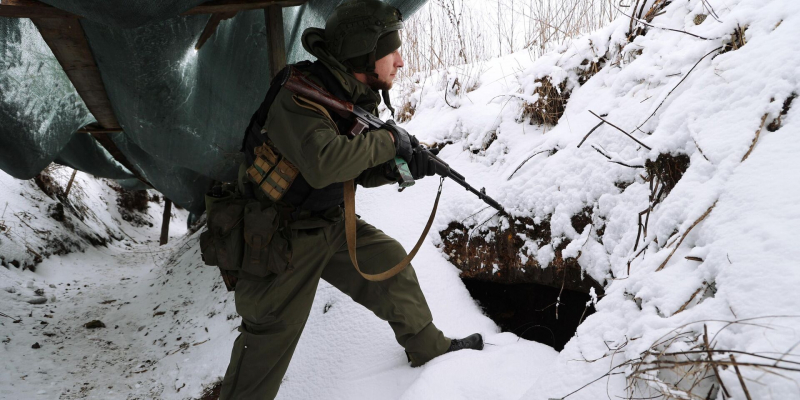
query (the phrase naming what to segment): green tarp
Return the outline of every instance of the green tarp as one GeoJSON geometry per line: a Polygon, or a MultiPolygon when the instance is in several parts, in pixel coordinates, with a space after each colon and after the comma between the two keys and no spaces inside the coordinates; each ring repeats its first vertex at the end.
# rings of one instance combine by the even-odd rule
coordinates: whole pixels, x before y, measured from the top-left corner
{"type": "MultiPolygon", "coordinates": [[[[212,180],[233,180],[238,163],[238,151],[245,127],[266,93],[270,77],[264,10],[244,11],[221,23],[214,35],[198,53],[194,46],[210,15],[175,16],[203,2],[198,0],[163,1],[153,0],[43,0],[48,4],[84,17],[80,21],[98,66],[115,114],[124,132],[110,135],[115,144],[149,182],[171,200],[195,213],[203,212],[203,195],[212,180]]],[[[75,132],[80,128],[95,121],[31,21],[0,17],[0,169],[19,179],[30,179],[54,161],[97,176],[121,180],[130,188],[133,176],[119,164],[89,135],[75,132]]],[[[311,0],[303,6],[284,8],[283,12],[288,61],[294,62],[309,58],[299,41],[303,30],[310,26],[322,27],[326,18],[340,1],[311,0]]],[[[407,16],[424,4],[425,0],[387,1],[407,16]]]]}

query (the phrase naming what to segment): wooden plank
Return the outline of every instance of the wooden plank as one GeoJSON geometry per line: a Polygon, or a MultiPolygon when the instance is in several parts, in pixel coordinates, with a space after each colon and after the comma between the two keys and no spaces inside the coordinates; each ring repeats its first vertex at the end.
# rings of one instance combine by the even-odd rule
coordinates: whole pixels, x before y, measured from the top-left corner
{"type": "Polygon", "coordinates": [[[208,21],[195,46],[195,50],[199,50],[211,36],[215,33],[218,26],[223,20],[229,19],[235,16],[237,12],[228,12],[224,13],[218,13],[212,14],[208,21]]]}
{"type": "Polygon", "coordinates": [[[115,116],[98,68],[78,18],[33,18],[32,21],[36,26],[87,107],[101,126],[107,129],[120,129],[119,124],[115,116]]]}
{"type": "Polygon", "coordinates": [[[286,56],[284,28],[282,13],[282,7],[278,6],[270,6],[265,9],[265,22],[267,30],[268,47],[269,55],[269,65],[271,77],[274,77],[286,64],[286,56]]]}
{"type": "Polygon", "coordinates": [[[77,131],[77,133],[92,134],[103,134],[114,133],[123,132],[122,130],[108,129],[92,129],[82,128],[77,131]]]}
{"type": "Polygon", "coordinates": [[[75,177],[76,177],[78,170],[74,169],[70,179],[64,193],[64,199],[67,199],[73,185],[75,177]]]}
{"type": "Polygon", "coordinates": [[[160,245],[164,245],[168,243],[169,233],[169,227],[171,216],[171,209],[172,203],[170,199],[164,198],[165,203],[163,215],[162,220],[162,226],[160,240],[160,245]]]}
{"type": "Polygon", "coordinates": [[[182,15],[210,14],[226,12],[233,12],[262,9],[272,6],[289,7],[305,4],[308,0],[213,0],[201,4],[181,14],[182,15]]]}
{"type": "Polygon", "coordinates": [[[0,0],[0,17],[23,18],[51,18],[55,17],[62,18],[76,18],[79,16],[34,0],[0,0]]]}
{"type": "MultiPolygon", "coordinates": [[[[305,4],[308,0],[214,0],[199,5],[181,14],[182,15],[214,14],[219,13],[245,11],[249,10],[262,9],[272,6],[289,7],[305,4]]],[[[65,11],[40,2],[35,0],[1,0],[0,7],[0,17],[23,18],[80,18],[80,16],[65,11]]]]}
{"type": "Polygon", "coordinates": [[[92,135],[111,155],[114,159],[127,168],[138,179],[149,186],[153,187],[129,161],[106,133],[122,131],[114,113],[98,68],[78,18],[74,17],[68,18],[32,18],[32,21],[39,31],[89,110],[97,120],[98,124],[81,130],[92,135]]]}

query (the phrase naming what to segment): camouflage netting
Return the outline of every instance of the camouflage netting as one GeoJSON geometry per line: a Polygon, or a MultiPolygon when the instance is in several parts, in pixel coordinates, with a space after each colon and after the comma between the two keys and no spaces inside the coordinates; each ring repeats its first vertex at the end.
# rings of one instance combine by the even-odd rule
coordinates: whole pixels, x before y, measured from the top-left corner
{"type": "MultiPolygon", "coordinates": [[[[214,35],[198,53],[194,46],[210,15],[174,17],[204,1],[198,0],[159,1],[85,0],[42,0],[47,4],[83,16],[81,23],[95,58],[116,116],[124,132],[110,135],[113,141],[143,176],[168,198],[195,213],[203,212],[203,196],[212,180],[234,180],[238,162],[237,155],[244,129],[266,93],[270,76],[264,12],[260,10],[240,12],[233,18],[222,22],[214,35]]],[[[89,134],[75,133],[78,129],[95,121],[30,19],[0,18],[0,169],[19,179],[30,179],[53,161],[97,176],[117,179],[127,187],[138,186],[129,170],[117,163],[89,134]]],[[[303,30],[310,26],[320,27],[339,1],[311,0],[303,6],[284,8],[283,12],[288,61],[294,62],[309,58],[299,41],[303,30]]],[[[407,17],[427,0],[388,0],[407,17]]]]}

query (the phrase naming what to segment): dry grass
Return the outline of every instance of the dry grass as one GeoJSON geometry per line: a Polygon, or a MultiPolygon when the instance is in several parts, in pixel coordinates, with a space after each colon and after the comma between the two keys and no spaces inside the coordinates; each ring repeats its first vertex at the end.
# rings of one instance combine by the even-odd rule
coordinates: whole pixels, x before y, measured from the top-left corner
{"type": "Polygon", "coordinates": [[[530,119],[530,124],[548,125],[552,126],[556,124],[563,114],[571,93],[567,89],[565,81],[556,86],[552,84],[552,82],[548,76],[535,81],[539,85],[534,91],[534,95],[539,95],[535,103],[523,102],[521,120],[530,119]]]}
{"type": "Polygon", "coordinates": [[[785,117],[790,109],[794,100],[798,97],[797,93],[792,93],[784,102],[781,112],[778,117],[771,122],[767,127],[768,131],[774,132],[780,129],[782,125],[783,121],[783,117],[785,117]]]}
{"type": "MultiPolygon", "coordinates": [[[[723,398],[737,398],[752,399],[743,375],[742,370],[780,376],[785,371],[797,371],[797,362],[786,360],[787,356],[795,356],[787,352],[778,358],[773,354],[753,353],[730,349],[725,350],[716,348],[714,338],[708,335],[707,328],[704,324],[702,334],[691,332],[674,333],[669,337],[658,341],[629,364],[632,371],[628,376],[628,395],[661,396],[665,399],[700,400],[717,398],[718,392],[723,391],[723,398]],[[720,378],[720,371],[728,371],[736,374],[739,385],[727,386],[720,378]],[[742,397],[731,395],[734,389],[740,389],[742,397]]],[[[752,325],[752,323],[741,321],[733,321],[721,329],[738,324],[752,325]]],[[[769,326],[764,325],[764,329],[773,329],[769,326]]]]}
{"type": "Polygon", "coordinates": [[[402,123],[411,120],[415,114],[416,108],[412,105],[410,101],[405,101],[396,109],[395,114],[395,118],[398,123],[402,123]]]}
{"type": "MultiPolygon", "coordinates": [[[[725,323],[713,336],[709,336],[707,328],[704,324],[701,332],[688,328],[690,324],[679,326],[655,341],[637,357],[612,366],[608,372],[560,398],[565,399],[593,384],[613,375],[625,374],[627,382],[626,396],[617,398],[630,400],[639,399],[656,399],[705,400],[723,398],[731,398],[753,400],[746,382],[760,384],[758,380],[746,379],[742,372],[763,376],[767,374],[791,380],[785,373],[800,371],[800,362],[792,361],[799,355],[794,352],[794,346],[783,352],[756,353],[732,349],[717,348],[716,337],[727,328],[745,326],[773,331],[782,327],[760,321],[781,318],[797,318],[793,316],[764,316],[730,321],[713,320],[717,323],[725,323]],[[727,378],[727,384],[720,379],[720,371],[736,374],[735,381],[727,378]]],[[[593,363],[610,357],[611,359],[624,351],[630,342],[641,338],[633,338],[615,346],[609,346],[607,353],[600,358],[584,361],[593,363]]]]}
{"type": "Polygon", "coordinates": [[[652,22],[655,17],[660,15],[664,13],[664,8],[672,2],[669,0],[656,0],[652,7],[648,11],[645,15],[644,18],[648,23],[652,22]]]}
{"type": "Polygon", "coordinates": [[[723,54],[728,52],[735,51],[746,45],[746,32],[748,28],[747,26],[744,27],[738,26],[731,35],[726,41],[720,53],[723,54]]]}
{"type": "Polygon", "coordinates": [[[606,57],[602,57],[596,61],[590,61],[589,59],[585,59],[577,69],[578,79],[578,83],[583,86],[589,79],[595,75],[604,67],[607,60],[606,57]]]}

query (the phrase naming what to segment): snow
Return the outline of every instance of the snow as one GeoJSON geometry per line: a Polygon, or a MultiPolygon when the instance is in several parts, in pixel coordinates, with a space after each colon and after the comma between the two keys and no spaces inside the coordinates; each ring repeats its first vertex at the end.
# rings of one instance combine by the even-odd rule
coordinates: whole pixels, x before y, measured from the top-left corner
{"type": "MultiPolygon", "coordinates": [[[[678,380],[668,372],[640,374],[635,362],[670,359],[660,353],[701,349],[705,329],[714,349],[739,351],[796,362],[800,328],[797,229],[800,220],[798,179],[800,144],[797,104],[781,116],[785,100],[800,90],[800,3],[775,0],[710,0],[721,22],[711,17],[695,26],[695,15],[706,12],[702,0],[673,0],[651,24],[686,31],[712,40],[655,28],[627,43],[628,19],[623,18],[533,61],[525,51],[479,64],[419,75],[396,94],[395,107],[409,100],[416,112],[403,126],[426,143],[447,143],[439,155],[478,188],[483,187],[513,215],[551,223],[552,242],[540,244],[528,237],[522,254],[545,265],[555,257],[555,243],[566,242],[563,255],[576,257],[585,273],[605,286],[605,295],[591,294],[596,313],[586,318],[562,352],[500,331],[472,299],[440,247],[439,233],[452,221],[489,226],[505,224],[471,194],[447,180],[434,227],[413,263],[438,327],[453,338],[481,332],[487,343],[485,350],[447,354],[419,368],[410,368],[389,327],[327,283],[321,281],[306,328],[279,393],[278,399],[549,399],[648,398],[668,389],[678,399],[687,396],[666,387],[678,380]],[[687,154],[691,163],[674,189],[652,210],[647,233],[635,251],[638,213],[649,206],[650,189],[643,170],[608,162],[595,148],[628,165],[641,165],[663,154],[687,154]],[[547,76],[556,85],[566,79],[570,100],[557,126],[533,126],[521,118],[523,102],[534,101],[536,80],[547,76]],[[747,27],[746,46],[717,56],[714,52],[739,27],[747,27]],[[589,109],[651,147],[649,151],[609,125],[600,126],[579,149],[577,145],[599,121],[589,109]],[[603,58],[607,61],[597,74],[581,85],[576,67],[603,58]],[[592,225],[574,228],[569,218],[587,208],[592,212],[592,225]],[[780,129],[766,129],[779,117],[780,129]]],[[[10,206],[0,221],[13,229],[0,236],[0,251],[5,258],[33,260],[25,245],[43,246],[47,243],[12,215],[25,211],[35,217],[25,222],[56,237],[75,237],[77,252],[47,257],[34,271],[0,267],[0,310],[13,318],[0,317],[3,359],[0,398],[194,399],[223,376],[238,323],[231,294],[225,291],[215,268],[203,266],[198,249],[198,233],[183,232],[185,214],[177,212],[168,246],[157,247],[158,226],[137,228],[119,219],[113,193],[104,183],[78,174],[86,203],[95,215],[74,228],[111,239],[106,247],[93,246],[45,214],[53,203],[30,184],[0,174],[1,200],[10,206]],[[97,318],[107,327],[90,331],[82,325],[97,318]],[[34,306],[35,289],[42,289],[48,302],[34,306]]],[[[439,181],[431,177],[398,194],[395,186],[359,191],[357,205],[359,215],[411,249],[427,219],[439,181]]],[[[740,367],[752,399],[800,399],[799,373],[740,367]]],[[[745,399],[736,371],[720,367],[720,376],[733,399],[745,399]]],[[[695,398],[706,398],[713,374],[696,390],[695,398]]],[[[765,362],[752,355],[736,354],[738,363],[765,362]]],[[[150,205],[150,220],[160,221],[159,205],[150,205]]]]}

